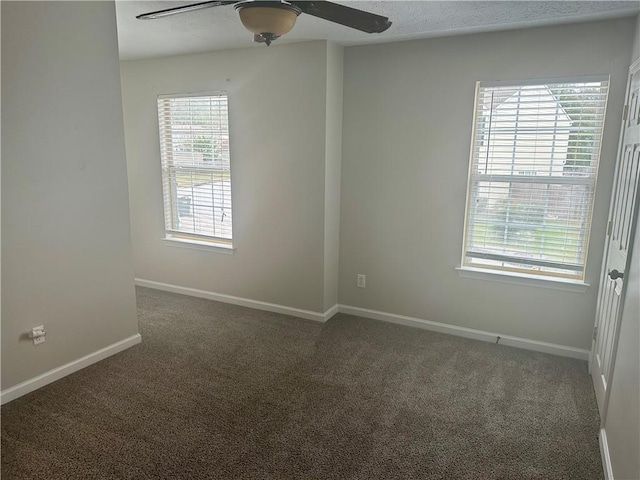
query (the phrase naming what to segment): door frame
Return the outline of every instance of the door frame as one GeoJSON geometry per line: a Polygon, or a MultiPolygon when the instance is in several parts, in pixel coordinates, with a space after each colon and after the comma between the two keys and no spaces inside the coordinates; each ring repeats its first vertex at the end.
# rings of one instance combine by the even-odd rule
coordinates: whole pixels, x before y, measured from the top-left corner
{"type": "MultiPolygon", "coordinates": [[[[631,82],[633,75],[640,75],[640,57],[629,67],[622,120],[618,146],[615,162],[615,168],[607,224],[607,229],[603,254],[598,292],[591,351],[589,356],[588,369],[590,375],[592,374],[593,364],[595,360],[596,336],[596,330],[599,326],[600,320],[599,315],[602,298],[600,292],[604,283],[608,281],[607,262],[610,244],[609,237],[609,225],[611,221],[618,189],[619,170],[621,162],[621,156],[624,152],[624,142],[631,90],[631,82]]],[[[610,386],[613,380],[614,376],[620,329],[628,282],[624,280],[620,296],[620,305],[613,325],[615,329],[610,362],[611,373],[608,379],[600,416],[601,420],[600,425],[604,429],[610,394],[610,386]]],[[[625,266],[625,272],[629,271],[632,257],[632,253],[638,221],[640,214],[640,185],[634,203],[635,214],[632,219],[628,251],[625,266]]],[[[603,332],[597,332],[598,336],[603,332]]]]}

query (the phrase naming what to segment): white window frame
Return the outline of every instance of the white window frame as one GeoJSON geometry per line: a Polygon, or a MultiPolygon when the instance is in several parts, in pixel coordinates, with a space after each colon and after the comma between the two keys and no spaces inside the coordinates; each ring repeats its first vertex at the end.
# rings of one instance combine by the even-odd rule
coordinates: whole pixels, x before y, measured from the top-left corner
{"type": "MultiPolygon", "coordinates": [[[[199,250],[216,251],[223,253],[233,253],[233,238],[231,184],[231,172],[229,132],[229,106],[228,92],[221,91],[181,94],[163,94],[157,96],[158,112],[158,126],[160,146],[163,193],[163,205],[165,222],[164,241],[171,246],[194,248],[199,250]],[[227,104],[226,115],[226,144],[224,151],[224,157],[230,160],[222,167],[207,166],[195,163],[191,166],[177,165],[172,161],[173,153],[171,146],[176,141],[173,135],[173,128],[163,128],[161,113],[167,109],[161,105],[165,100],[192,98],[213,98],[222,96],[227,104]],[[228,233],[221,235],[211,235],[198,230],[195,226],[191,229],[180,228],[179,223],[178,187],[177,178],[178,173],[194,176],[201,175],[203,171],[211,174],[212,178],[216,175],[228,176],[223,193],[223,203],[229,224],[228,233]]],[[[213,226],[215,222],[216,198],[216,193],[212,182],[210,203],[203,205],[204,209],[211,205],[213,226]]],[[[190,205],[191,211],[195,210],[195,205],[190,205]]],[[[192,152],[195,142],[191,141],[192,152]]],[[[190,188],[198,188],[193,183],[190,188]]],[[[196,194],[190,197],[195,198],[196,194]]]]}
{"type": "MultiPolygon", "coordinates": [[[[510,81],[476,81],[472,134],[471,139],[469,169],[467,185],[467,197],[464,222],[462,255],[460,267],[455,267],[461,277],[472,278],[508,283],[512,283],[559,289],[583,293],[589,285],[585,281],[591,225],[595,200],[596,189],[608,95],[605,99],[599,141],[596,151],[597,163],[592,178],[574,177],[556,177],[553,181],[549,180],[548,184],[588,184],[593,188],[586,220],[587,224],[585,239],[583,244],[584,260],[581,266],[581,275],[576,277],[546,272],[535,273],[524,269],[477,265],[469,261],[469,250],[468,246],[471,226],[472,202],[475,197],[474,185],[480,176],[474,173],[476,152],[482,144],[477,138],[478,112],[480,88],[503,87],[521,87],[543,85],[600,82],[610,83],[610,75],[594,75],[568,78],[533,79],[510,81]]],[[[507,178],[499,175],[488,175],[483,177],[483,181],[504,181],[512,183],[520,183],[530,181],[534,183],[546,183],[539,180],[530,180],[536,176],[517,171],[507,178]]],[[[521,262],[534,264],[537,262],[529,260],[521,262]]]]}

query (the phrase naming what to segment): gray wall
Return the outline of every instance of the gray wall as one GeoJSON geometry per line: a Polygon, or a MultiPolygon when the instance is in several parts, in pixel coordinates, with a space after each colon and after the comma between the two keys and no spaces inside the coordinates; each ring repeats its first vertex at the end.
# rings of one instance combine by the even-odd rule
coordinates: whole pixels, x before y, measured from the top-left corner
{"type": "MultiPolygon", "coordinates": [[[[623,310],[618,348],[615,361],[614,372],[610,387],[610,397],[605,419],[605,426],[614,476],[618,480],[640,478],[640,222],[637,223],[630,271],[624,273],[629,280],[623,310]]],[[[640,59],[640,15],[636,27],[633,61],[640,59]]]]}
{"type": "Polygon", "coordinates": [[[602,252],[626,77],[635,20],[626,19],[348,48],[345,52],[340,246],[339,302],[344,304],[585,349],[590,348],[602,252]],[[479,80],[500,80],[571,76],[611,73],[611,83],[586,277],[591,286],[585,294],[462,278],[453,269],[460,264],[475,82],[479,80]],[[356,274],[367,274],[367,289],[356,289],[356,274]]]}
{"type": "Polygon", "coordinates": [[[324,312],[338,303],[339,238],[340,208],[340,191],[342,140],[343,69],[343,48],[329,43],[327,47],[326,136],[325,203],[325,238],[324,291],[324,312]]]}
{"type": "Polygon", "coordinates": [[[325,207],[325,191],[333,191],[339,179],[339,157],[333,145],[341,140],[333,130],[327,131],[327,125],[341,114],[341,106],[327,101],[327,89],[336,90],[336,80],[340,74],[334,57],[339,54],[322,41],[234,50],[122,63],[123,99],[131,201],[131,218],[135,274],[139,278],[319,312],[325,311],[325,287],[335,289],[335,280],[325,279],[337,257],[337,248],[330,245],[333,240],[325,236],[325,210],[334,237],[332,222],[337,210],[330,201],[325,207]],[[157,94],[218,91],[229,91],[229,108],[234,240],[235,253],[231,255],[168,245],[163,241],[164,227],[156,101],[157,94]],[[325,248],[330,259],[325,262],[325,248]]]}
{"type": "Polygon", "coordinates": [[[2,306],[2,390],[138,333],[137,325],[128,215],[128,199],[114,2],[2,2],[2,306]],[[33,327],[44,323],[47,332],[46,343],[36,346],[23,336],[33,327]]]}
{"type": "Polygon", "coordinates": [[[632,60],[634,61],[640,57],[640,14],[636,18],[635,36],[633,41],[632,60]]]}

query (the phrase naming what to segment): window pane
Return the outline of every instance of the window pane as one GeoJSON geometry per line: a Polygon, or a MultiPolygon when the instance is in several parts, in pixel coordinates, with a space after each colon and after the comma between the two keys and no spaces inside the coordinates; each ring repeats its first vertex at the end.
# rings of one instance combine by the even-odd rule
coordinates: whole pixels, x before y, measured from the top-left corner
{"type": "Polygon", "coordinates": [[[470,253],[498,254],[518,258],[573,265],[584,264],[585,257],[583,232],[585,229],[584,220],[590,212],[584,210],[589,207],[592,194],[592,187],[585,185],[576,185],[492,182],[478,182],[476,188],[477,196],[473,205],[471,215],[473,220],[470,227],[467,249],[470,253]]]}
{"type": "Polygon", "coordinates": [[[228,110],[227,94],[217,94],[213,96],[158,98],[158,108],[164,187],[165,220],[167,235],[187,236],[192,235],[195,240],[217,239],[232,240],[232,221],[228,110]]]}
{"type": "Polygon", "coordinates": [[[583,279],[607,92],[608,81],[596,82],[556,83],[500,87],[478,85],[475,126],[469,184],[469,199],[463,264],[477,267],[523,271],[548,275],[557,275],[583,279]]]}

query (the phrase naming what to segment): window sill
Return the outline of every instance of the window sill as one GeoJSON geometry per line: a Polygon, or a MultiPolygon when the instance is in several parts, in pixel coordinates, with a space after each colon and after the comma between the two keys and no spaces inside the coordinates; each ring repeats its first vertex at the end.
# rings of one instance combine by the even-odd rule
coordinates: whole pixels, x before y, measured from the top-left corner
{"type": "Polygon", "coordinates": [[[165,237],[161,239],[167,246],[205,251],[226,254],[234,254],[235,250],[231,245],[193,240],[170,238],[165,237]]]}
{"type": "Polygon", "coordinates": [[[467,267],[455,267],[460,277],[474,279],[485,280],[497,282],[537,287],[566,291],[576,293],[585,293],[590,285],[581,281],[551,277],[547,277],[492,270],[467,267]]]}

